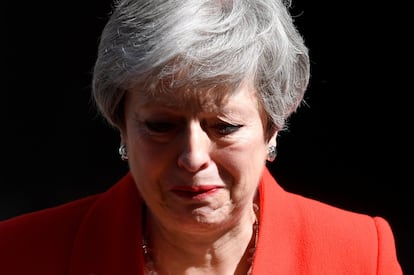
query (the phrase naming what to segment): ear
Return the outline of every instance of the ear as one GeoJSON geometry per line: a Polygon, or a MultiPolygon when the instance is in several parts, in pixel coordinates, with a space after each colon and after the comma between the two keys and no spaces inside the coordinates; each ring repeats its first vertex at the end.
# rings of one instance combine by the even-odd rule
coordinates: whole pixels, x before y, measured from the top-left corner
{"type": "Polygon", "coordinates": [[[268,147],[271,146],[276,146],[277,142],[278,130],[276,129],[269,135],[268,142],[268,147]]]}

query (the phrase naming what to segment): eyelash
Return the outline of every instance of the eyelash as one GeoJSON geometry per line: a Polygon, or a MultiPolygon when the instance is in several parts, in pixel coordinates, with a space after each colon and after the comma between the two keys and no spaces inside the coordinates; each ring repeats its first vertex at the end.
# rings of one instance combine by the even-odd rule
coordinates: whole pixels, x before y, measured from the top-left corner
{"type": "MultiPolygon", "coordinates": [[[[209,125],[205,122],[201,124],[203,129],[210,134],[212,133],[216,134],[220,136],[226,136],[236,132],[242,127],[242,125],[226,123],[224,122],[217,123],[209,125]]],[[[182,127],[182,125],[178,123],[174,123],[161,121],[145,121],[145,126],[150,133],[157,134],[168,134],[182,127]]]]}
{"type": "Polygon", "coordinates": [[[209,128],[212,128],[216,130],[218,134],[223,135],[221,136],[229,135],[239,130],[242,126],[240,125],[236,125],[228,123],[218,123],[209,128]]]}
{"type": "Polygon", "coordinates": [[[145,121],[145,125],[147,129],[151,132],[158,133],[166,133],[176,128],[174,123],[159,121],[145,121]]]}

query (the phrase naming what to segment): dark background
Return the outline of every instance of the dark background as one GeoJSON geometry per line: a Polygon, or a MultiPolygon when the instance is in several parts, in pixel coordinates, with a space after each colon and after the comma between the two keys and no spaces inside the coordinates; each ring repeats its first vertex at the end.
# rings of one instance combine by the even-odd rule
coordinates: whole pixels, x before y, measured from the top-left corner
{"type": "MultiPolygon", "coordinates": [[[[384,217],[389,221],[395,234],[399,259],[406,274],[414,274],[412,246],[414,228],[412,199],[412,129],[410,103],[413,91],[410,82],[412,45],[403,6],[385,6],[375,1],[345,4],[341,1],[294,1],[292,12],[309,48],[312,61],[312,77],[306,98],[307,104],[291,117],[289,131],[281,133],[278,146],[278,159],[271,165],[271,170],[284,188],[346,209],[384,217]]],[[[91,74],[100,32],[110,10],[110,1],[20,1],[15,4],[6,1],[6,9],[2,9],[2,42],[3,48],[2,65],[7,77],[1,86],[6,99],[3,129],[2,158],[0,185],[0,220],[52,206],[106,190],[128,170],[117,154],[119,142],[118,134],[106,125],[96,113],[90,99],[91,74]]]]}

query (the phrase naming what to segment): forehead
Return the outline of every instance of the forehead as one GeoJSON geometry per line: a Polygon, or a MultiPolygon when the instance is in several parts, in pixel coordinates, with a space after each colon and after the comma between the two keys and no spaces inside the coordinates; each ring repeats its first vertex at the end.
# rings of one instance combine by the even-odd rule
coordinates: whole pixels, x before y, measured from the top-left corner
{"type": "Polygon", "coordinates": [[[215,85],[211,87],[182,87],[178,89],[168,89],[163,87],[149,91],[140,89],[139,87],[132,89],[128,92],[128,100],[132,100],[136,104],[142,107],[150,107],[159,106],[173,108],[178,108],[194,112],[201,111],[216,111],[226,106],[253,107],[258,109],[259,105],[256,95],[256,91],[252,85],[245,81],[242,81],[238,86],[234,87],[227,85],[215,85]]]}

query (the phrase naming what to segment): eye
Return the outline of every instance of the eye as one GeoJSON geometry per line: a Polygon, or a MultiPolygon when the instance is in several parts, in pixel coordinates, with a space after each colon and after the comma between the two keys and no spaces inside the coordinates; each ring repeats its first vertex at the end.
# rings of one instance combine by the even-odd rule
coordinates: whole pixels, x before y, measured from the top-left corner
{"type": "Polygon", "coordinates": [[[214,131],[220,135],[229,135],[239,130],[242,126],[243,125],[236,125],[228,123],[222,122],[223,123],[218,123],[211,126],[210,128],[214,129],[214,131]]]}
{"type": "Polygon", "coordinates": [[[165,121],[145,121],[145,125],[148,130],[155,133],[167,133],[173,130],[177,127],[177,125],[173,123],[165,121]]]}

